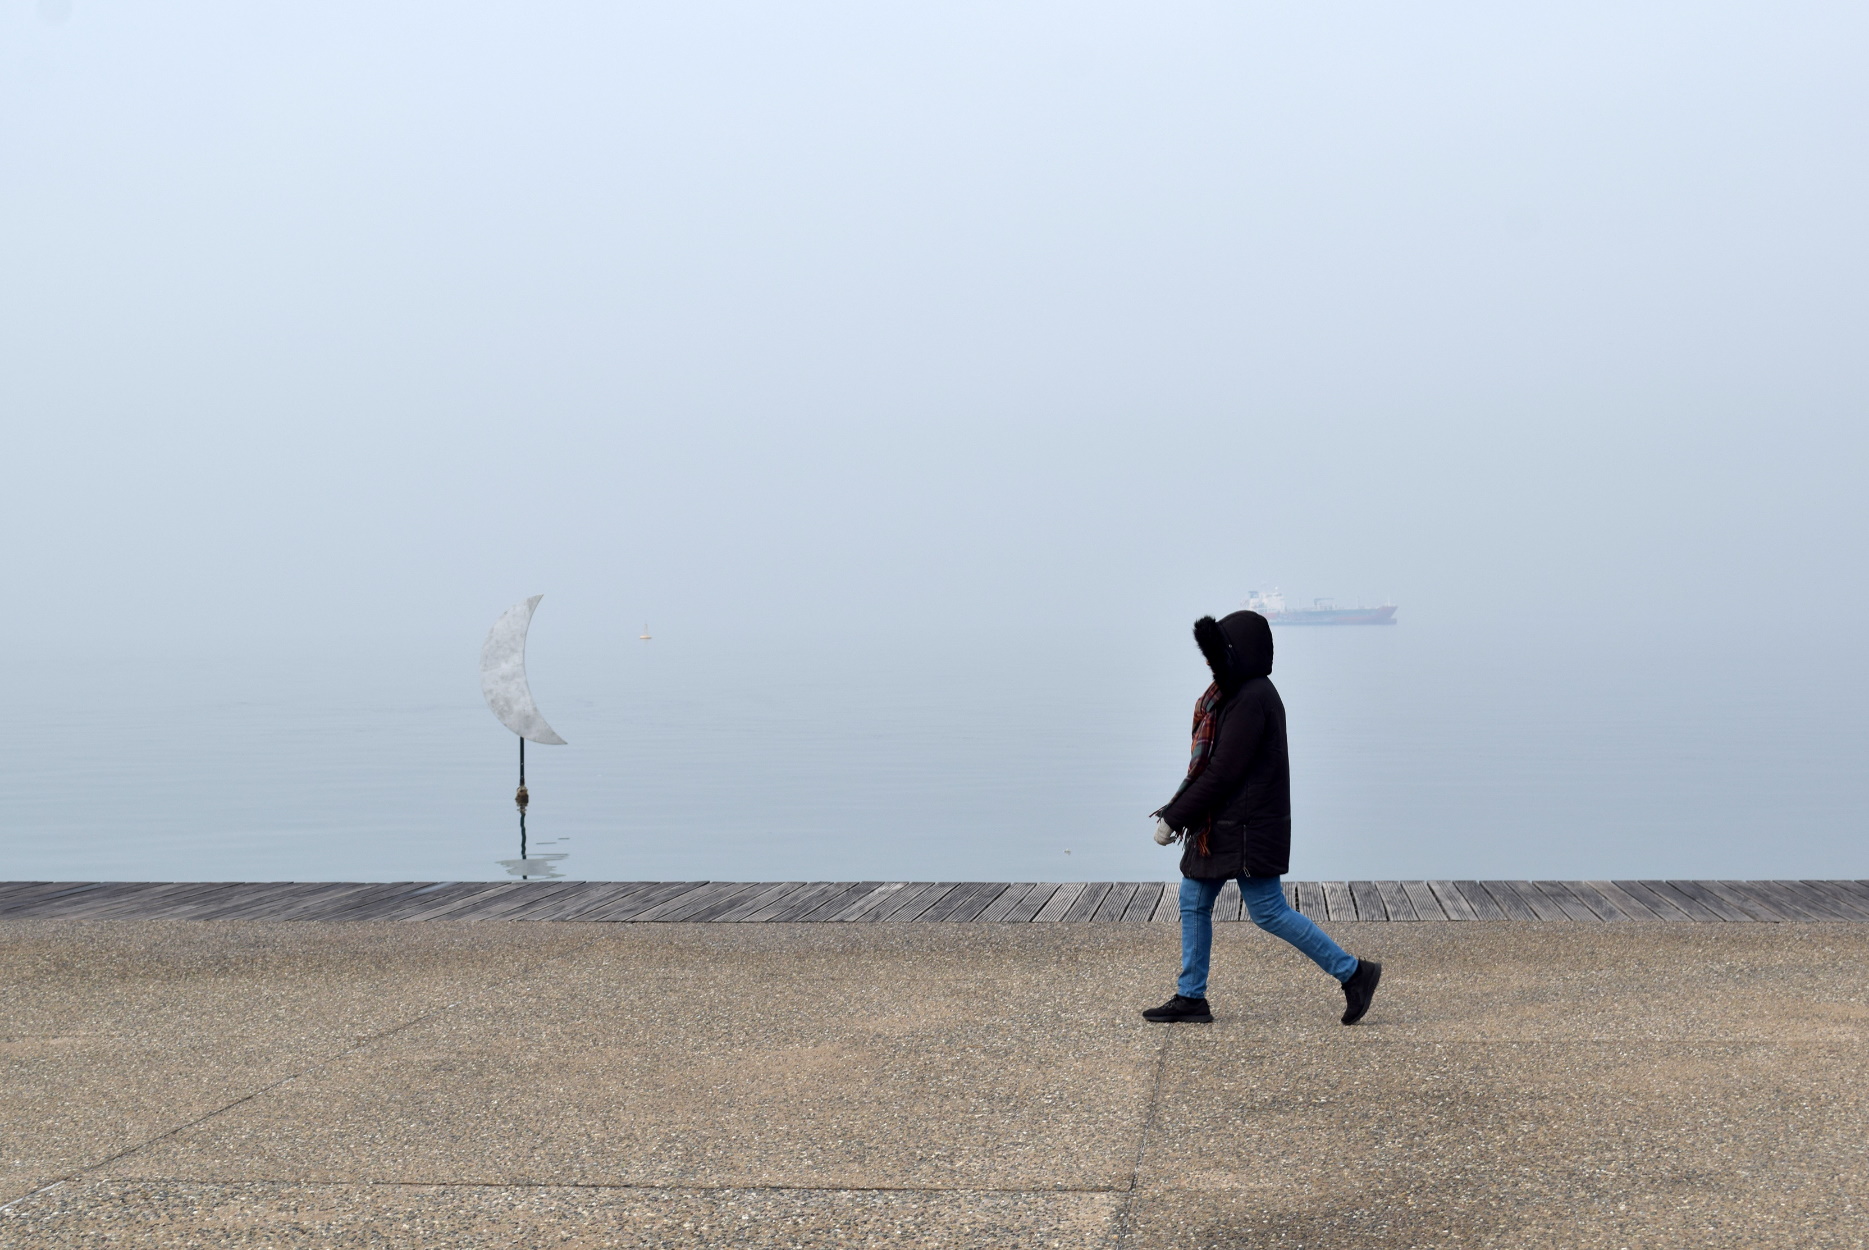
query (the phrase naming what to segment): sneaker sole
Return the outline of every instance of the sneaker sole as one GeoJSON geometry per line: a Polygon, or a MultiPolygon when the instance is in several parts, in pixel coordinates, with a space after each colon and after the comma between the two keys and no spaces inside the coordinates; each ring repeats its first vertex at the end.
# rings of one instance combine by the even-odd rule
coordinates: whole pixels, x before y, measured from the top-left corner
{"type": "Polygon", "coordinates": [[[1156,1024],[1194,1023],[1209,1024],[1214,1022],[1214,1017],[1208,1016],[1184,1016],[1167,1019],[1144,1016],[1145,1022],[1156,1024]]]}

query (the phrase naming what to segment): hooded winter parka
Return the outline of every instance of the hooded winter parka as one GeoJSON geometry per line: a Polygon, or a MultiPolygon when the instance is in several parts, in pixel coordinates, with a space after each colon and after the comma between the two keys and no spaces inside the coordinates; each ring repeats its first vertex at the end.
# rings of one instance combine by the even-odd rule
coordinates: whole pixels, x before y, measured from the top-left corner
{"type": "Polygon", "coordinates": [[[1291,808],[1285,708],[1270,679],[1274,646],[1269,622],[1255,611],[1237,611],[1217,622],[1206,616],[1195,624],[1195,638],[1221,690],[1214,741],[1206,766],[1159,814],[1173,829],[1189,831],[1180,868],[1183,876],[1206,879],[1282,875],[1289,870],[1291,808]],[[1198,854],[1199,831],[1211,815],[1207,855],[1198,854]]]}

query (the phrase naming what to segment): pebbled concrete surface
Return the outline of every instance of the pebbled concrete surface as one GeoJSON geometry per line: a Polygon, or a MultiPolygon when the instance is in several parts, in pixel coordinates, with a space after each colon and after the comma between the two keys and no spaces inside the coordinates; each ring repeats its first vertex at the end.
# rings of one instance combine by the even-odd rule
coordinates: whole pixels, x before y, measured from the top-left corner
{"type": "Polygon", "coordinates": [[[1011,951],[990,926],[723,926],[659,927],[590,946],[108,1167],[110,1176],[329,1181],[358,1177],[414,1184],[481,1183],[984,1188],[1126,1187],[1135,1166],[1134,1135],[1109,1130],[1143,1119],[1162,1041],[1133,1009],[1153,986],[1138,955],[1142,933],[1111,925],[1025,938],[1011,951]]]}
{"type": "Polygon", "coordinates": [[[537,1187],[194,1184],[96,1181],[48,1193],[1,1232],[16,1244],[52,1247],[94,1245],[239,1247],[254,1250],[282,1246],[424,1247],[430,1250],[477,1250],[482,1247],[602,1247],[626,1250],[715,1247],[881,1246],[919,1248],[968,1246],[1067,1247],[1107,1244],[1123,1202],[1121,1194],[737,1189],[654,1189],[537,1187]]]}
{"type": "Polygon", "coordinates": [[[1,1246],[1059,1246],[1064,1247],[1869,1246],[1868,924],[1587,926],[1519,923],[1332,926],[1348,947],[1386,961],[1384,989],[1364,1026],[1341,1028],[1336,988],[1304,960],[1247,926],[1220,927],[1209,1026],[1144,1027],[1134,1013],[1169,993],[1177,940],[1172,926],[585,926],[562,924],[0,923],[1,1246]]]}
{"type": "Polygon", "coordinates": [[[100,1162],[257,1091],[515,974],[527,965],[591,941],[588,933],[538,927],[269,925],[170,922],[106,923],[22,920],[0,924],[0,1202],[10,1201],[48,1180],[100,1162]]]}

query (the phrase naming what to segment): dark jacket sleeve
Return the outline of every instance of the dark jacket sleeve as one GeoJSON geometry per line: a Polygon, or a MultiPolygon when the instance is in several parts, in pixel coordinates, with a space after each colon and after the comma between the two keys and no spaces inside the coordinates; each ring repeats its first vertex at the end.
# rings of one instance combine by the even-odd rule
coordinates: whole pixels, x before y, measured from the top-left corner
{"type": "Polygon", "coordinates": [[[1231,798],[1244,781],[1254,754],[1265,731],[1266,717],[1264,706],[1257,699],[1244,699],[1223,710],[1211,757],[1199,776],[1161,810],[1160,817],[1173,829],[1184,830],[1202,822],[1231,798]]]}

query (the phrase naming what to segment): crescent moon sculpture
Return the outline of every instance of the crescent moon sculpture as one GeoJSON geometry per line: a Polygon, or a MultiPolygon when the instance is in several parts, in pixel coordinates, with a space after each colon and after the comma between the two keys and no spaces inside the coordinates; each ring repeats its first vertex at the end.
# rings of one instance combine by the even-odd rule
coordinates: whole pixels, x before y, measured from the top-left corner
{"type": "Polygon", "coordinates": [[[523,740],[545,745],[565,745],[566,741],[551,728],[537,708],[529,689],[525,666],[526,639],[533,613],[543,595],[535,595],[507,609],[494,623],[482,647],[480,672],[483,694],[489,707],[502,724],[521,738],[523,759],[523,740]]]}

